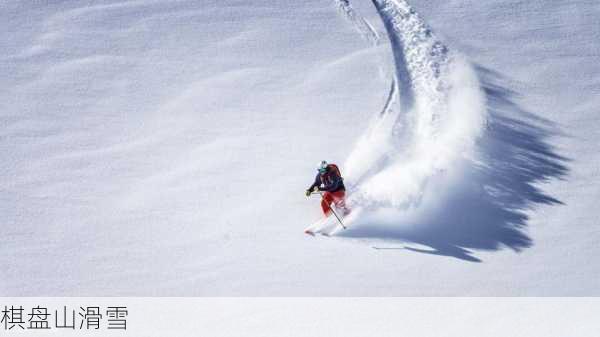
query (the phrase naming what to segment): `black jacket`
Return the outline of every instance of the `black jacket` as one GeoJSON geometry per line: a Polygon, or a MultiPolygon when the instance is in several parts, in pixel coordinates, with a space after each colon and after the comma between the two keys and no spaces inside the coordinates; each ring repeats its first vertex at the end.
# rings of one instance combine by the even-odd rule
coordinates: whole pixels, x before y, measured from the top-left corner
{"type": "Polygon", "coordinates": [[[322,174],[317,174],[314,183],[307,189],[312,191],[314,187],[319,187],[317,188],[321,191],[334,192],[346,189],[343,183],[343,178],[337,174],[336,170],[328,169],[326,173],[322,174]],[[320,186],[323,185],[323,187],[320,186]]]}

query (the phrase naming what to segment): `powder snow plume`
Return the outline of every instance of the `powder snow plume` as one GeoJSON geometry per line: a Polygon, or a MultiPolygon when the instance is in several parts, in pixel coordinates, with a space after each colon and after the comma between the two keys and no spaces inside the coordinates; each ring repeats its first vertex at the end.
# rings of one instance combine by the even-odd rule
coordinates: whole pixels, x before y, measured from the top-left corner
{"type": "Polygon", "coordinates": [[[366,131],[358,141],[344,165],[348,183],[351,187],[351,202],[361,208],[384,208],[405,209],[419,204],[427,185],[441,176],[449,178],[459,176],[461,159],[474,157],[474,144],[482,132],[486,117],[485,101],[475,71],[462,56],[446,47],[405,0],[372,0],[384,24],[389,38],[395,64],[394,83],[384,109],[374,117],[366,131]]]}

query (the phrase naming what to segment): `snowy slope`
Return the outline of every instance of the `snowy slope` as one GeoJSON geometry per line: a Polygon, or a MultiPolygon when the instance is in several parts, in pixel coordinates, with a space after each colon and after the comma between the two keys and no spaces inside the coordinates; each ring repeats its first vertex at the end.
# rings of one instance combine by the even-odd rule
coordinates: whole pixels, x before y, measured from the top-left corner
{"type": "Polygon", "coordinates": [[[1,46],[0,141],[0,209],[2,230],[0,295],[586,295],[599,295],[600,266],[592,262],[600,254],[598,214],[594,206],[600,196],[597,146],[600,98],[598,3],[592,0],[548,4],[542,1],[449,1],[441,3],[396,0],[350,1],[351,13],[343,1],[141,1],[58,2],[46,5],[14,1],[0,3],[1,46]],[[317,202],[302,195],[314,176],[314,164],[323,158],[340,164],[353,191],[351,200],[361,214],[349,230],[329,239],[306,237],[301,230],[320,216],[317,202]]]}

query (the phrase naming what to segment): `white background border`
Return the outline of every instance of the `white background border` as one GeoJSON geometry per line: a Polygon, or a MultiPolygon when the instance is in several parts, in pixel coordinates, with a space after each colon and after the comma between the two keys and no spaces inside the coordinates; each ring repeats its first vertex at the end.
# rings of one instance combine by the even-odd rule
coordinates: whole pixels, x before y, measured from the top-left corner
{"type": "Polygon", "coordinates": [[[600,336],[600,299],[596,298],[360,298],[159,298],[86,297],[82,298],[0,298],[0,306],[22,306],[26,309],[39,305],[54,310],[64,306],[76,308],[80,306],[128,306],[127,331],[112,331],[105,328],[93,331],[77,330],[41,330],[10,331],[0,330],[0,336],[145,336],[207,336],[214,337],[225,336],[290,337],[339,336],[349,337],[368,336],[432,336],[474,336],[572,337],[576,336],[595,337],[600,336]]]}

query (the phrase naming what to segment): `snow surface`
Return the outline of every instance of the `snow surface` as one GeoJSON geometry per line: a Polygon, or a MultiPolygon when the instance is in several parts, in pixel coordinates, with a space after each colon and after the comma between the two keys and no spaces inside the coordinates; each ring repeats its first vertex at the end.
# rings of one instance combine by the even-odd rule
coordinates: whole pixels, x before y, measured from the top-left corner
{"type": "Polygon", "coordinates": [[[600,4],[596,1],[409,1],[400,0],[350,1],[139,1],[55,1],[47,3],[12,1],[0,2],[0,85],[0,196],[1,200],[0,295],[60,296],[145,295],[268,296],[345,295],[600,295],[600,227],[596,202],[600,200],[598,151],[600,91],[600,4]],[[320,217],[317,199],[305,199],[304,190],[314,177],[316,163],[323,158],[340,164],[351,192],[350,200],[355,210],[350,228],[331,238],[308,237],[301,230],[320,217]]]}

